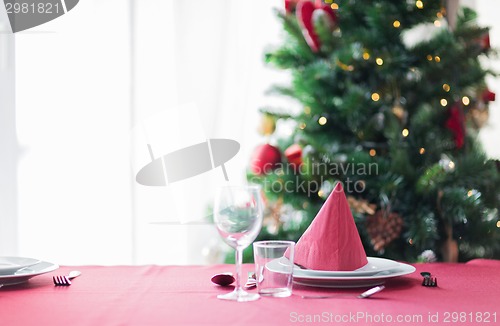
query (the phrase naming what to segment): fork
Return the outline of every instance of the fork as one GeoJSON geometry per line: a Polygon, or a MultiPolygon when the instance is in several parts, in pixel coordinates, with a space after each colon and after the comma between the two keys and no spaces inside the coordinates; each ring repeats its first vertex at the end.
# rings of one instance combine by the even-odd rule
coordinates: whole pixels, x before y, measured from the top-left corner
{"type": "Polygon", "coordinates": [[[248,274],[248,278],[247,282],[244,286],[245,291],[246,290],[251,289],[257,286],[257,283],[255,273],[249,272],[248,274]]]}
{"type": "Polygon", "coordinates": [[[431,273],[427,272],[422,272],[421,274],[423,277],[422,286],[429,287],[437,287],[437,278],[432,276],[431,273]]]}
{"type": "Polygon", "coordinates": [[[53,281],[56,286],[69,286],[71,285],[71,281],[70,280],[81,275],[81,272],[79,271],[72,271],[66,276],[53,276],[53,281]]]}
{"type": "Polygon", "coordinates": [[[437,287],[437,278],[435,277],[430,276],[428,277],[424,277],[423,281],[422,282],[422,286],[429,287],[437,287]]]}

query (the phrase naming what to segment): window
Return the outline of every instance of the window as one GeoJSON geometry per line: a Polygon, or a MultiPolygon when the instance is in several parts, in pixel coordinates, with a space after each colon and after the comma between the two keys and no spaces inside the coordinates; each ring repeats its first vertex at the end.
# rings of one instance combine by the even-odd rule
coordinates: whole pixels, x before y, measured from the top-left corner
{"type": "Polygon", "coordinates": [[[243,181],[250,153],[257,142],[258,107],[268,102],[263,93],[274,73],[262,65],[263,47],[276,39],[280,28],[270,8],[281,5],[280,1],[256,1],[251,4],[226,0],[210,4],[200,1],[152,1],[86,0],[65,15],[48,23],[15,35],[16,127],[20,153],[17,164],[17,181],[12,181],[17,187],[17,254],[45,259],[63,264],[172,264],[205,263],[201,250],[217,238],[215,227],[204,223],[215,186],[225,179],[218,169],[166,187],[145,187],[135,183],[135,173],[151,159],[146,146],[150,143],[156,156],[164,155],[174,148],[209,138],[231,138],[241,143],[241,151],[226,167],[232,183],[243,181]],[[180,132],[168,139],[162,139],[162,132],[175,128],[180,132]],[[180,122],[173,123],[169,115],[174,108],[180,122]]]}

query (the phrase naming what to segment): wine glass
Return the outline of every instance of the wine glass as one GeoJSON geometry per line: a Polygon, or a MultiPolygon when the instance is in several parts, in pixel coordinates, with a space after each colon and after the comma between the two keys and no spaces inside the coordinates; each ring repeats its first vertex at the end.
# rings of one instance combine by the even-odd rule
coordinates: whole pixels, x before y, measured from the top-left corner
{"type": "Polygon", "coordinates": [[[242,259],[243,249],[250,245],[256,238],[262,226],[263,212],[263,205],[259,186],[225,186],[218,189],[214,205],[214,221],[221,236],[228,245],[236,249],[236,257],[235,261],[236,269],[236,285],[234,291],[230,293],[218,296],[219,299],[232,300],[241,302],[248,301],[253,301],[259,299],[259,294],[254,294],[244,291],[241,286],[242,272],[242,259]]]}

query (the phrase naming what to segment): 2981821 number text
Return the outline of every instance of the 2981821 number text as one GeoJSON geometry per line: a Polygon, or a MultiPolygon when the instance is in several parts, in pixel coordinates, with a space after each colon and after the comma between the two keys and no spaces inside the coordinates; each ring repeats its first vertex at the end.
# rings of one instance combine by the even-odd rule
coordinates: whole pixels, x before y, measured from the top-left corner
{"type": "Polygon", "coordinates": [[[482,323],[495,323],[496,325],[497,319],[497,312],[443,312],[443,323],[463,323],[468,324],[473,323],[477,324],[482,323]]]}
{"type": "Polygon", "coordinates": [[[58,14],[61,10],[59,3],[51,4],[53,3],[12,3],[6,2],[5,5],[7,13],[8,14],[58,14]]]}

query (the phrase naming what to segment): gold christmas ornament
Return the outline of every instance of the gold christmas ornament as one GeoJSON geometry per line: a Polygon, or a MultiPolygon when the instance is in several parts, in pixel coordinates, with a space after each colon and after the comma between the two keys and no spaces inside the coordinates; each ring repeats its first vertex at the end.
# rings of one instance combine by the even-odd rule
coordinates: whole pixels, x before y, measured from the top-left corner
{"type": "Polygon", "coordinates": [[[398,119],[402,124],[406,124],[407,119],[408,115],[407,111],[406,111],[401,103],[401,98],[399,98],[394,101],[394,104],[392,108],[392,112],[398,119]]]}
{"type": "Polygon", "coordinates": [[[347,71],[352,71],[354,70],[354,66],[352,65],[348,65],[344,63],[343,63],[339,60],[337,58],[336,63],[336,65],[340,67],[342,70],[347,71]]]}
{"type": "Polygon", "coordinates": [[[481,129],[488,122],[489,118],[489,111],[488,107],[475,107],[471,109],[470,108],[468,116],[472,122],[473,127],[476,129],[481,129]]]}
{"type": "Polygon", "coordinates": [[[404,108],[400,105],[395,105],[392,109],[393,114],[401,120],[403,119],[405,113],[404,108]]]}
{"type": "Polygon", "coordinates": [[[261,124],[258,129],[258,131],[261,135],[268,136],[272,135],[274,132],[276,128],[276,122],[275,118],[268,114],[263,114],[261,120],[261,124]]]}
{"type": "Polygon", "coordinates": [[[371,215],[375,214],[376,205],[374,204],[370,204],[367,200],[361,199],[359,200],[352,196],[348,196],[347,199],[349,205],[354,212],[362,214],[366,214],[371,215]]]}

